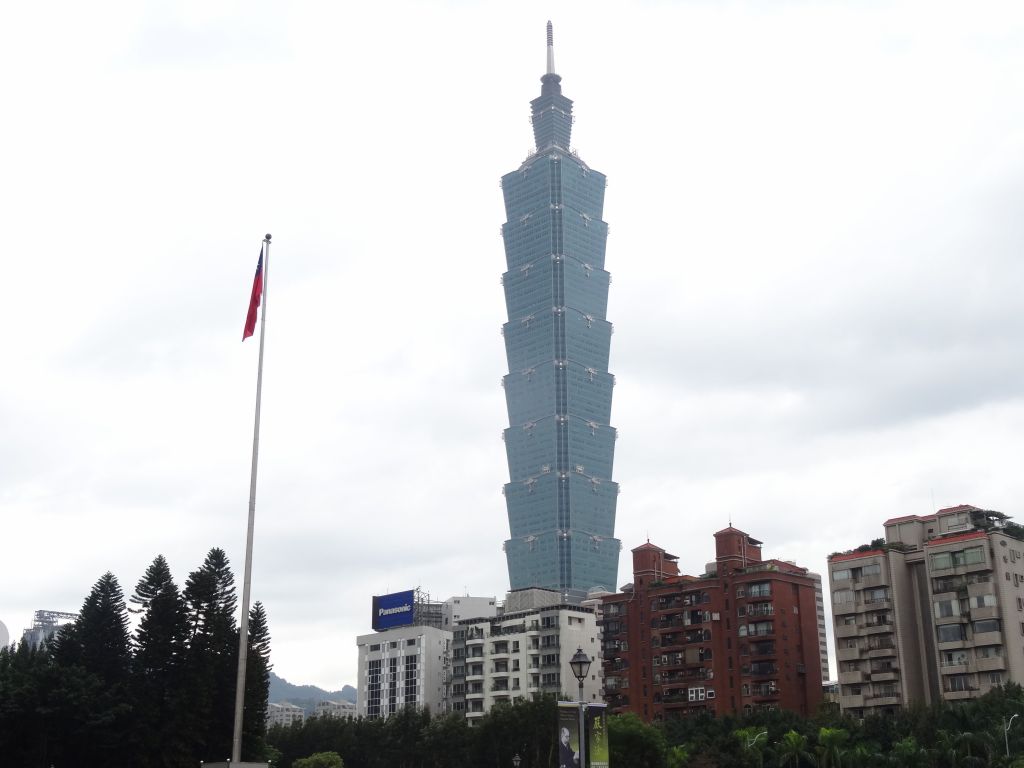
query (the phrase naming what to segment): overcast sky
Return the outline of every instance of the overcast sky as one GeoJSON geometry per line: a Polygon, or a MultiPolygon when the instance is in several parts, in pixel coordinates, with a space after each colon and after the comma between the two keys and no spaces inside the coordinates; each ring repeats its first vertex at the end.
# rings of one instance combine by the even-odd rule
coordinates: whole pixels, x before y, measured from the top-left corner
{"type": "Polygon", "coordinates": [[[36,609],[77,610],[96,578],[111,569],[129,594],[155,554],[165,554],[180,584],[214,545],[227,550],[241,581],[258,341],[239,342],[261,237],[273,232],[253,590],[269,614],[275,671],[288,680],[332,689],[356,682],[356,635],[369,632],[370,595],[419,586],[440,599],[465,592],[502,597],[507,586],[503,391],[501,177],[532,150],[528,102],[540,93],[546,19],[554,21],[556,65],[575,108],[574,146],[587,163],[606,174],[614,401],[621,584],[630,579],[630,550],[649,537],[697,573],[713,555],[712,533],[731,522],[765,542],[764,553],[825,573],[825,556],[883,535],[882,520],[960,503],[998,509],[1024,522],[1024,215],[1024,10],[1019,3],[779,2],[390,2],[386,3],[132,2],[6,3],[2,9],[0,199],[3,213],[0,387],[0,618],[18,637],[36,609]]]}

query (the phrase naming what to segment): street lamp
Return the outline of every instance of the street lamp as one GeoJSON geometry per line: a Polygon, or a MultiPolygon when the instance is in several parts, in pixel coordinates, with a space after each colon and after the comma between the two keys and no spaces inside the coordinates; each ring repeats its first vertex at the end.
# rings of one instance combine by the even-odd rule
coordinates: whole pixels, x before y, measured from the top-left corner
{"type": "Polygon", "coordinates": [[[585,716],[586,704],[583,691],[585,679],[588,673],[592,661],[579,646],[577,651],[569,662],[573,675],[577,678],[579,686],[579,768],[586,768],[585,735],[585,716]]]}
{"type": "Polygon", "coordinates": [[[1003,716],[1004,740],[1006,755],[1007,759],[1010,757],[1010,753],[1008,741],[1008,733],[1012,724],[1014,719],[1020,715],[1018,714],[1011,715],[1011,719],[1007,722],[1005,716],[1003,716]]]}
{"type": "Polygon", "coordinates": [[[520,768],[521,760],[520,754],[516,753],[512,759],[512,761],[514,768],[520,768]]]}

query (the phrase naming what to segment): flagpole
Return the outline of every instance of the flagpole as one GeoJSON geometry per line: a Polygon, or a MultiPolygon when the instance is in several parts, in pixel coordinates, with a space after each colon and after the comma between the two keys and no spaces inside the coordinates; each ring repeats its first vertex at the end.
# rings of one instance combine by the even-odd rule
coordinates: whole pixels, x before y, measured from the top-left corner
{"type": "Polygon", "coordinates": [[[271,233],[267,233],[263,242],[262,284],[260,336],[253,444],[246,544],[239,640],[239,647],[231,763],[236,764],[241,761],[241,741],[245,691],[252,561],[258,458],[263,367],[271,233]]]}

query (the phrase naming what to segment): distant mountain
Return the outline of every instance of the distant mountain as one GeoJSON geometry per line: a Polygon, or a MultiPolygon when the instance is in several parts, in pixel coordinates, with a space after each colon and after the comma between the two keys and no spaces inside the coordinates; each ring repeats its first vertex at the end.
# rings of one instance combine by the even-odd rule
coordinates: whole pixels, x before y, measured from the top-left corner
{"type": "Polygon", "coordinates": [[[287,702],[303,708],[309,714],[313,713],[316,703],[323,700],[342,700],[356,703],[357,689],[345,684],[341,690],[333,691],[327,691],[312,685],[294,685],[270,672],[269,701],[273,703],[287,702]]]}

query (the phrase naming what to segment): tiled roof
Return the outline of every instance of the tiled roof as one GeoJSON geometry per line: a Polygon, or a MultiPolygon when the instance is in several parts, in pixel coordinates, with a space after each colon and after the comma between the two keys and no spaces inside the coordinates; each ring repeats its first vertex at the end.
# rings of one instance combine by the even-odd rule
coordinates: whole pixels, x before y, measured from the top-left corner
{"type": "Polygon", "coordinates": [[[956,535],[932,539],[926,542],[924,546],[938,546],[966,540],[979,539],[987,538],[987,532],[978,530],[956,535]]]}
{"type": "Polygon", "coordinates": [[[828,558],[829,562],[835,562],[855,559],[879,555],[885,554],[885,551],[881,549],[874,549],[870,550],[858,552],[853,552],[833,555],[828,558]]]}

